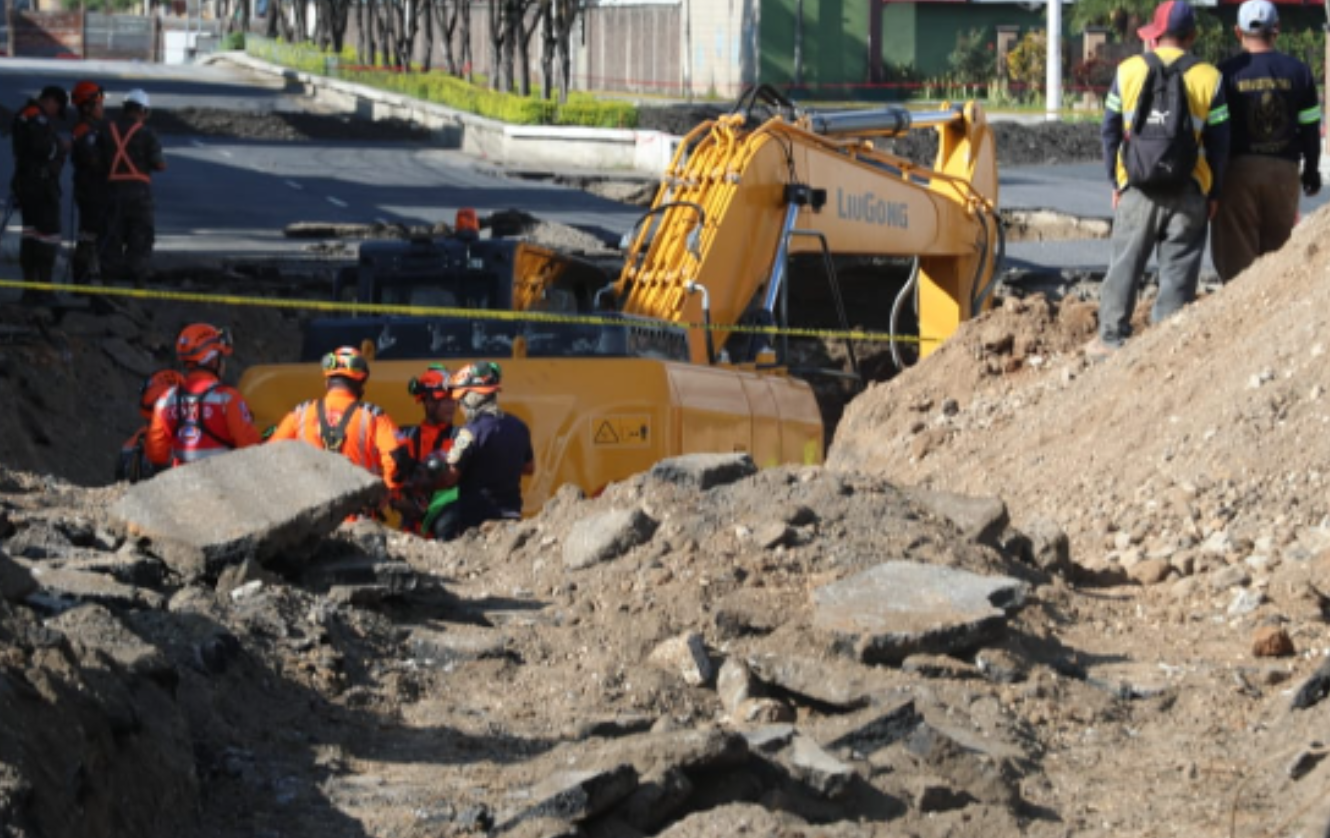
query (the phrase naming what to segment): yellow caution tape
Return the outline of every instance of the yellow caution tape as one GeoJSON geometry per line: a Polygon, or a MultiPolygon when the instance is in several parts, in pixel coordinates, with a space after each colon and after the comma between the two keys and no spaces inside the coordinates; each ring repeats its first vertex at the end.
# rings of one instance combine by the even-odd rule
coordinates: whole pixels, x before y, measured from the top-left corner
{"type": "MultiPolygon", "coordinates": [[[[302,310],[351,315],[391,315],[580,325],[617,326],[633,325],[637,320],[593,315],[570,315],[545,312],[465,309],[461,308],[293,299],[283,299],[100,286],[28,282],[0,279],[0,288],[122,297],[137,299],[291,310],[302,310]]],[[[942,339],[862,330],[827,330],[791,327],[681,322],[656,320],[662,327],[708,330],[718,332],[868,342],[940,343],[942,339]]]]}

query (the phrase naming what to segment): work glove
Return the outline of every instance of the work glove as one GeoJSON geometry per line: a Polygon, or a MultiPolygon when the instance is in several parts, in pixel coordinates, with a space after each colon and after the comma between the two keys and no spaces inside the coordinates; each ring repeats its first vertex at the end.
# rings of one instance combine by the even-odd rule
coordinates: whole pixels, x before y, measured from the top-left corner
{"type": "Polygon", "coordinates": [[[1304,169],[1301,176],[1301,182],[1304,194],[1309,197],[1317,195],[1321,189],[1322,183],[1321,176],[1318,169],[1304,169]]]}

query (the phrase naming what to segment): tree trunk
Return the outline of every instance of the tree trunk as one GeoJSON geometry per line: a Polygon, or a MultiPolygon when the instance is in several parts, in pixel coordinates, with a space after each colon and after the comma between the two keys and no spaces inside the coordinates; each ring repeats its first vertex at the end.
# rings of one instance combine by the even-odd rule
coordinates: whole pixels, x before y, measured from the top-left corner
{"type": "Polygon", "coordinates": [[[434,0],[434,12],[436,16],[440,39],[442,43],[442,52],[445,70],[449,75],[456,76],[460,75],[457,57],[458,52],[453,39],[458,24],[460,7],[464,4],[466,0],[455,0],[451,4],[446,0],[434,0]]]}
{"type": "Polygon", "coordinates": [[[470,84],[474,84],[474,64],[471,37],[471,5],[469,0],[464,0],[461,4],[460,36],[462,67],[465,79],[470,84]]]}
{"type": "Polygon", "coordinates": [[[421,72],[428,74],[431,70],[435,39],[434,20],[434,11],[433,7],[436,2],[442,2],[442,0],[423,0],[422,9],[424,28],[423,36],[424,40],[424,55],[421,66],[421,72]]]}
{"type": "Polygon", "coordinates": [[[541,98],[547,102],[554,97],[554,69],[558,48],[558,15],[552,0],[547,0],[543,11],[541,67],[542,77],[541,98]]]}
{"type": "Polygon", "coordinates": [[[571,88],[571,64],[572,50],[571,37],[579,17],[584,14],[586,7],[586,0],[557,0],[558,19],[557,32],[557,46],[558,54],[560,103],[566,102],[571,88]]]}
{"type": "Polygon", "coordinates": [[[516,46],[518,50],[519,72],[520,76],[518,82],[520,94],[524,97],[529,97],[531,92],[530,42],[539,29],[548,8],[545,3],[537,7],[536,14],[528,20],[527,12],[530,4],[520,4],[515,2],[516,10],[516,46]]]}

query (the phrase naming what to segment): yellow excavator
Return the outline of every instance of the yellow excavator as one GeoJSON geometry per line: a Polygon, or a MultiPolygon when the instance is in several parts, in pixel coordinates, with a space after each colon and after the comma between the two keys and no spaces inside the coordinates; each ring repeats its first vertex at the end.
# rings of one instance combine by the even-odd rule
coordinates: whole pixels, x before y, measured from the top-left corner
{"type": "MultiPolygon", "coordinates": [[[[306,330],[302,363],[250,367],[239,384],[261,426],[276,422],[299,401],[320,395],[324,384],[312,361],[340,345],[362,346],[373,358],[366,398],[386,409],[400,425],[418,423],[420,411],[406,387],[432,361],[456,368],[472,360],[498,360],[503,368],[503,407],[526,421],[532,431],[537,470],[524,484],[525,509],[532,514],[564,483],[593,494],[672,455],[703,452],[748,452],[759,466],[823,461],[823,422],[810,385],[790,370],[790,347],[780,328],[801,326],[789,309],[790,258],[800,255],[821,261],[841,326],[850,326],[835,277],[835,260],[847,256],[908,258],[912,268],[890,319],[913,299],[920,358],[988,304],[1002,250],[994,135],[977,103],[915,112],[901,107],[821,113],[804,110],[767,87],[745,93],[730,113],[700,125],[683,138],[652,205],[625,238],[626,257],[616,280],[581,260],[512,237],[462,230],[448,237],[407,242],[367,242],[333,292],[341,300],[422,308],[420,314],[360,315],[313,321],[306,330]],[[922,167],[878,147],[879,140],[930,129],[939,137],[935,166],[922,167]]],[[[847,342],[848,374],[858,374],[853,345],[847,342]]]]}

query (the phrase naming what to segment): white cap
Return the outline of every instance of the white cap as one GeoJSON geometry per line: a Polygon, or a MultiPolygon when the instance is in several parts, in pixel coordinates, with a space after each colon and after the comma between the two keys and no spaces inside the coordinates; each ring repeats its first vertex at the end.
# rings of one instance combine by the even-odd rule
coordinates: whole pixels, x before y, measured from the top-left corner
{"type": "Polygon", "coordinates": [[[124,99],[124,104],[136,104],[146,109],[150,108],[150,102],[148,94],[143,89],[133,89],[127,93],[124,99]]]}
{"type": "Polygon", "coordinates": [[[1239,27],[1243,32],[1253,34],[1264,34],[1272,32],[1278,27],[1278,15],[1276,7],[1268,0],[1246,0],[1239,9],[1238,20],[1239,27]]]}

